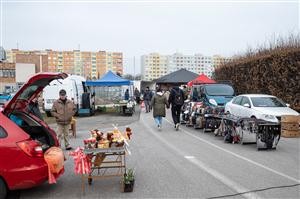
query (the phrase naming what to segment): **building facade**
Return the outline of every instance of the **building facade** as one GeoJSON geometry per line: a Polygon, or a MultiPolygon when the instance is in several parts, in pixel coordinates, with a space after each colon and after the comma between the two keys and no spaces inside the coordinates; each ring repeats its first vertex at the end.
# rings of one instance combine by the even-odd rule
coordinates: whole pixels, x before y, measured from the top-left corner
{"type": "Polygon", "coordinates": [[[23,51],[16,49],[6,51],[7,62],[12,63],[31,63],[35,64],[36,68],[36,72],[64,72],[70,74],[74,74],[83,76],[88,79],[97,79],[110,70],[116,73],[123,74],[123,54],[120,52],[111,52],[101,51],[95,52],[75,50],[71,51],[57,51],[49,49],[42,51],[23,51]]]}
{"type": "Polygon", "coordinates": [[[172,55],[162,55],[158,53],[152,53],[148,55],[143,55],[141,58],[141,66],[143,79],[149,81],[153,80],[172,72],[182,69],[182,68],[198,74],[204,74],[208,76],[208,77],[212,77],[215,67],[219,66],[221,63],[229,61],[231,59],[218,56],[205,56],[201,54],[189,55],[185,55],[181,53],[176,53],[172,55]]]}
{"type": "Polygon", "coordinates": [[[215,69],[221,66],[222,64],[232,61],[232,58],[222,57],[224,56],[218,55],[214,55],[212,58],[212,60],[214,68],[215,69]]]}
{"type": "Polygon", "coordinates": [[[158,54],[160,53],[152,53],[148,55],[143,55],[141,58],[141,72],[144,80],[150,81],[158,78],[167,74],[168,72],[169,56],[163,55],[158,54]]]}
{"type": "Polygon", "coordinates": [[[7,86],[11,86],[15,87],[16,85],[16,78],[15,67],[15,63],[0,62],[0,92],[3,92],[7,86]]]}

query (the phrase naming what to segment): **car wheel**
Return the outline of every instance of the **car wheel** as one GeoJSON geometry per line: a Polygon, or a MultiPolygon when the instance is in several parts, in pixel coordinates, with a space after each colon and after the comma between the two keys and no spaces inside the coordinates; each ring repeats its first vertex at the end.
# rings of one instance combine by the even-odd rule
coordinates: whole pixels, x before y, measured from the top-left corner
{"type": "Polygon", "coordinates": [[[4,183],[3,179],[0,178],[0,199],[5,199],[7,194],[7,188],[5,182],[4,183]]]}

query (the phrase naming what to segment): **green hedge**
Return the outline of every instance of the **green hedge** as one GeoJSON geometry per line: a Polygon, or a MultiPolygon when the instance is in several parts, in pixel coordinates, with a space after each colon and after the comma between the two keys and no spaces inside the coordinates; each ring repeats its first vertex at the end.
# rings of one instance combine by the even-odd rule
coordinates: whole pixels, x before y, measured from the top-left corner
{"type": "Polygon", "coordinates": [[[290,48],[271,50],[266,53],[253,55],[251,56],[238,58],[231,62],[223,65],[215,70],[215,79],[218,81],[223,80],[230,80],[238,94],[268,94],[277,96],[287,103],[291,104],[292,108],[299,110],[300,92],[300,48],[290,48]]]}

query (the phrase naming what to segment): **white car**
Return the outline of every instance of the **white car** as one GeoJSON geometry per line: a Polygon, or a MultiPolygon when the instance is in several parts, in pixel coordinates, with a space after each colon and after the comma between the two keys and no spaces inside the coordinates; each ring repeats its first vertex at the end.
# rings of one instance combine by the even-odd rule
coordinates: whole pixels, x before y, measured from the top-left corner
{"type": "Polygon", "coordinates": [[[229,113],[236,116],[248,118],[254,118],[261,119],[272,122],[280,122],[282,115],[299,115],[299,113],[289,107],[289,105],[284,103],[283,101],[274,96],[269,95],[257,94],[246,94],[237,96],[225,105],[225,113],[229,113]]]}

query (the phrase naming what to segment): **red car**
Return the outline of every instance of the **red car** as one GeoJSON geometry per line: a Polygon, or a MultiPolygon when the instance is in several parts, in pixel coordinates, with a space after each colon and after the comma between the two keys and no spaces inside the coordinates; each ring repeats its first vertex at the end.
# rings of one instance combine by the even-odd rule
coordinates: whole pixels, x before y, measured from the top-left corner
{"type": "Polygon", "coordinates": [[[36,186],[41,184],[48,180],[48,167],[44,159],[44,152],[52,146],[59,146],[56,134],[46,123],[34,115],[28,112],[28,105],[53,79],[63,79],[67,77],[67,74],[63,73],[40,73],[31,77],[20,89],[15,95],[0,111],[0,199],[5,198],[6,194],[8,190],[24,189],[36,186]]]}

